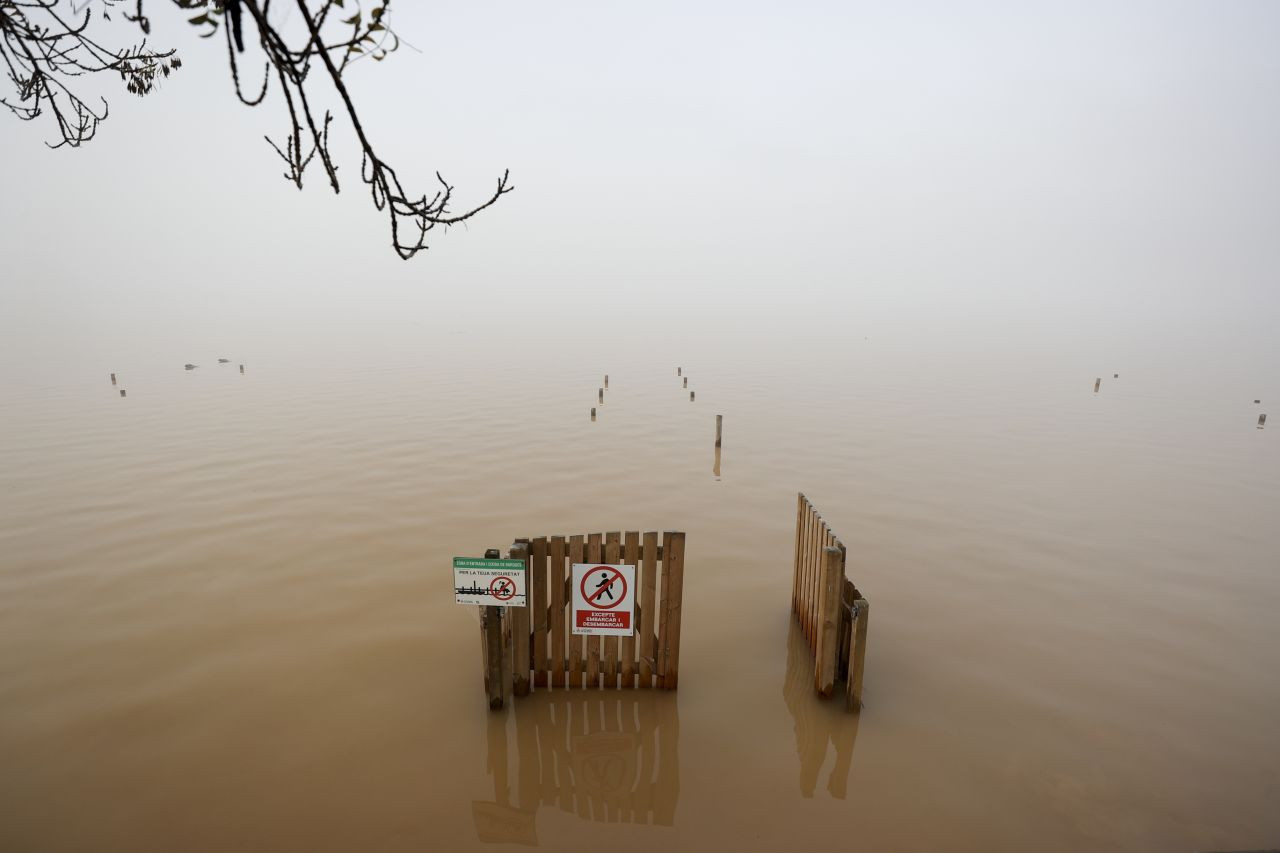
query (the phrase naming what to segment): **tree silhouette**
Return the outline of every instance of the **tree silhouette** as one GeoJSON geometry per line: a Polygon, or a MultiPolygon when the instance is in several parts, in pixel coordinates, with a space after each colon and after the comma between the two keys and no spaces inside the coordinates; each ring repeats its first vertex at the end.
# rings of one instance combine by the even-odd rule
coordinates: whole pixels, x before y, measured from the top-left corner
{"type": "MultiPolygon", "coordinates": [[[[437,186],[429,193],[409,194],[392,166],[378,154],[360,118],[343,76],[355,61],[366,58],[381,61],[402,43],[388,25],[391,0],[376,0],[367,10],[354,0],[169,0],[206,39],[221,35],[226,44],[229,70],[236,96],[247,106],[262,105],[275,80],[288,122],[283,135],[266,140],[285,165],[284,177],[301,190],[306,170],[318,162],[335,194],[340,191],[338,169],[328,149],[334,113],[316,108],[318,97],[336,97],[339,118],[353,130],[361,152],[361,179],[369,190],[374,207],[388,216],[394,251],[406,260],[425,248],[429,231],[467,220],[512,190],[506,170],[484,202],[460,212],[452,213],[453,187],[436,171],[437,186]],[[252,63],[250,86],[245,82],[246,63],[252,63]]],[[[76,147],[93,139],[109,112],[106,99],[84,94],[86,76],[119,74],[128,92],[143,97],[183,65],[175,50],[157,50],[146,46],[152,25],[140,0],[0,0],[0,59],[12,90],[0,101],[21,120],[51,119],[58,133],[50,147],[76,147]],[[143,41],[123,47],[106,46],[94,33],[110,27],[113,12],[142,31],[143,41]]]]}

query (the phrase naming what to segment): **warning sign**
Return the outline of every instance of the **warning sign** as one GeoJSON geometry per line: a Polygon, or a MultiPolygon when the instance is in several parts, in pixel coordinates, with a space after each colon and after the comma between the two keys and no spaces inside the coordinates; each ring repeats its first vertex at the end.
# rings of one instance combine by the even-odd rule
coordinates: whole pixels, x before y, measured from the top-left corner
{"type": "Polygon", "coordinates": [[[635,567],[627,565],[573,564],[572,569],[573,614],[572,633],[578,635],[632,636],[634,632],[635,567]]]}
{"type": "Polygon", "coordinates": [[[526,607],[525,574],[525,564],[522,560],[466,558],[454,557],[455,599],[457,603],[512,607],[526,607]]]}

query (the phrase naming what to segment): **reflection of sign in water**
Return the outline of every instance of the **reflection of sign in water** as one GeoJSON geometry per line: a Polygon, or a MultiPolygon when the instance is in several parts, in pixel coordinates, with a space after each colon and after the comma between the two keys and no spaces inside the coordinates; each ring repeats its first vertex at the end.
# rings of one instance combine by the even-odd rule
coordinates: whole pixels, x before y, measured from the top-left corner
{"type": "Polygon", "coordinates": [[[526,575],[524,562],[520,560],[467,558],[455,557],[453,561],[456,603],[512,607],[526,607],[526,575]]]}
{"type": "Polygon", "coordinates": [[[511,843],[538,846],[535,821],[536,812],[522,811],[510,806],[492,802],[473,801],[472,806],[474,819],[479,840],[486,843],[511,843]]]}
{"type": "Polygon", "coordinates": [[[577,635],[631,636],[634,632],[634,591],[635,566],[625,565],[574,564],[572,568],[573,613],[572,632],[577,635]]]}
{"type": "Polygon", "coordinates": [[[571,738],[571,749],[575,778],[589,792],[612,794],[630,791],[635,783],[638,742],[636,736],[630,733],[599,732],[583,735],[576,735],[571,738]]]}

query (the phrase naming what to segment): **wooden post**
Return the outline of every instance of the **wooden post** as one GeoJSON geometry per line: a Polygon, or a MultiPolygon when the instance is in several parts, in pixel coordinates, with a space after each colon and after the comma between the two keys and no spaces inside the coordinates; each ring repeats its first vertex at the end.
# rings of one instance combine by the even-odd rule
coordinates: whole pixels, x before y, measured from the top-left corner
{"type": "Polygon", "coordinates": [[[547,647],[548,635],[547,541],[545,537],[537,537],[530,542],[530,549],[532,564],[527,579],[529,587],[527,598],[529,607],[532,630],[533,664],[532,684],[539,688],[548,686],[548,651],[547,647]]]}
{"type": "Polygon", "coordinates": [[[690,402],[694,402],[695,400],[695,393],[694,391],[690,391],[690,402]]]}
{"type": "Polygon", "coordinates": [[[245,372],[245,368],[243,364],[239,364],[239,372],[242,374],[246,373],[245,372]]]}
{"type": "Polygon", "coordinates": [[[597,416],[596,408],[592,407],[590,411],[590,416],[592,421],[595,421],[597,416]]]}
{"type": "Polygon", "coordinates": [[[113,386],[117,385],[117,377],[115,373],[111,373],[110,376],[111,383],[113,386]]]}
{"type": "Polygon", "coordinates": [[[1094,389],[1095,393],[1099,391],[1100,387],[1101,379],[1100,377],[1095,380],[1095,384],[1094,389]]]}
{"type": "MultiPolygon", "coordinates": [[[[604,687],[612,689],[618,687],[618,682],[620,655],[620,636],[604,636],[603,641],[603,663],[602,670],[604,687]]],[[[604,563],[614,565],[621,563],[621,532],[607,532],[605,539],[605,546],[604,563]]],[[[630,590],[629,594],[634,596],[635,590],[630,590]]]]}
{"type": "MultiPolygon", "coordinates": [[[[120,389],[119,394],[120,397],[126,397],[127,393],[125,389],[120,389]]],[[[1265,416],[1263,416],[1263,419],[1265,419],[1265,416]]]]}
{"type": "Polygon", "coordinates": [[[869,603],[864,599],[857,599],[854,604],[854,622],[851,632],[853,647],[849,653],[848,704],[850,709],[857,710],[861,708],[869,611],[869,603]]]}
{"type": "Polygon", "coordinates": [[[716,418],[715,447],[719,449],[722,445],[722,433],[723,415],[717,413],[716,418]]]}
{"type": "Polygon", "coordinates": [[[1260,428],[1264,427],[1267,418],[1267,414],[1260,414],[1259,417],[1257,426],[1260,428]]]}
{"type": "MultiPolygon", "coordinates": [[[[639,607],[633,607],[632,633],[621,638],[620,649],[621,660],[620,664],[621,688],[628,689],[635,687],[636,669],[636,630],[639,607]]],[[[640,589],[641,581],[639,565],[640,561],[640,534],[637,530],[625,532],[622,562],[637,567],[635,572],[636,588],[631,590],[633,605],[640,601],[640,589]]]]}
{"type": "Polygon", "coordinates": [[[655,637],[655,629],[658,613],[656,606],[658,536],[656,532],[644,532],[643,537],[643,557],[640,596],[638,600],[640,607],[637,618],[637,624],[639,632],[639,671],[641,687],[652,687],[657,657],[655,637]]]}
{"type": "Polygon", "coordinates": [[[604,400],[603,387],[598,389],[598,400],[599,404],[603,404],[604,400]]]}
{"type": "Polygon", "coordinates": [[[565,574],[566,542],[564,535],[550,537],[550,563],[548,569],[550,589],[549,619],[551,635],[550,651],[551,663],[551,687],[564,687],[566,680],[566,588],[565,574]]]}
{"type": "Polygon", "coordinates": [[[685,543],[685,532],[664,532],[663,553],[664,574],[663,587],[663,607],[660,642],[660,655],[659,662],[662,675],[662,687],[671,691],[678,687],[679,650],[681,627],[683,574],[685,543]]]}
{"type": "Polygon", "coordinates": [[[603,386],[606,390],[609,386],[609,379],[608,374],[605,374],[603,380],[603,386]]]}
{"type": "Polygon", "coordinates": [[[684,376],[683,383],[683,387],[687,389],[688,385],[687,386],[688,378],[684,376]]]}
{"type": "Polygon", "coordinates": [[[503,689],[501,673],[502,667],[502,637],[501,614],[503,608],[492,606],[481,606],[481,628],[485,653],[485,684],[490,710],[500,710],[503,705],[503,689]]]}
{"type": "Polygon", "coordinates": [[[840,548],[828,546],[824,548],[823,555],[821,585],[819,589],[819,609],[820,617],[815,668],[815,686],[821,696],[830,696],[834,690],[839,652],[836,644],[839,631],[839,607],[844,577],[844,568],[840,548]]]}
{"type": "MultiPolygon", "coordinates": [[[[586,643],[586,687],[595,688],[600,687],[601,655],[601,638],[597,636],[583,636],[586,643]]],[[[598,533],[592,533],[587,536],[586,562],[593,563],[598,563],[602,561],[602,535],[598,533]]]]}
{"type": "Polygon", "coordinates": [[[530,643],[530,609],[528,605],[529,580],[529,547],[527,542],[516,542],[510,547],[509,554],[511,559],[521,560],[525,565],[526,587],[526,607],[511,608],[510,618],[512,637],[513,683],[513,696],[524,696],[529,693],[530,685],[531,654],[530,643]]]}
{"type": "Polygon", "coordinates": [[[677,367],[677,377],[681,376],[682,372],[682,368],[681,367],[677,367]]]}
{"type": "MultiPolygon", "coordinates": [[[[568,686],[574,688],[582,688],[583,678],[584,654],[585,645],[583,636],[570,634],[567,639],[569,646],[569,655],[568,686]]],[[[571,564],[584,562],[584,537],[580,535],[571,535],[569,541],[569,560],[571,564]]],[[[566,599],[572,601],[571,596],[566,599]]]]}

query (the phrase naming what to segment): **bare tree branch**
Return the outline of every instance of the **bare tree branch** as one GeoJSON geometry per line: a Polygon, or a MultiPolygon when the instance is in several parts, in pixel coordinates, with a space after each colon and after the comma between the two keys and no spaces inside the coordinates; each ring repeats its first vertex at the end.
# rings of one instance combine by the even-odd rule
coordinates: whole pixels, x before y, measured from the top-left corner
{"type": "MultiPolygon", "coordinates": [[[[452,212],[453,187],[436,171],[438,187],[431,195],[407,193],[394,169],[378,153],[358,113],[343,74],[363,57],[381,61],[402,43],[387,23],[392,0],[375,0],[367,13],[358,0],[294,0],[279,14],[273,14],[270,0],[170,0],[207,39],[223,29],[234,92],[242,103],[254,107],[265,101],[274,76],[280,90],[288,123],[282,142],[266,140],[286,165],[285,178],[301,189],[307,168],[319,161],[334,193],[341,191],[337,168],[329,149],[333,115],[326,109],[320,117],[316,107],[318,92],[337,96],[344,121],[352,128],[361,153],[361,180],[368,186],[373,205],[388,216],[394,251],[406,260],[427,247],[427,234],[435,228],[466,221],[512,190],[506,170],[487,199],[467,210],[452,212]],[[246,92],[241,83],[241,61],[247,47],[262,53],[263,77],[255,92],[246,92]],[[289,11],[296,11],[301,19],[292,38],[287,35],[289,11]],[[314,60],[323,71],[312,75],[314,60]]],[[[144,10],[145,0],[92,0],[78,9],[74,0],[0,0],[0,63],[13,93],[0,101],[20,119],[30,121],[50,114],[60,137],[51,147],[76,147],[92,139],[107,116],[107,101],[80,95],[77,78],[105,71],[119,73],[127,91],[142,96],[154,91],[160,81],[182,66],[174,50],[156,51],[142,43],[124,48],[107,48],[87,34],[95,16],[110,22],[112,11],[124,6],[121,17],[149,35],[152,23],[144,10]]]]}

